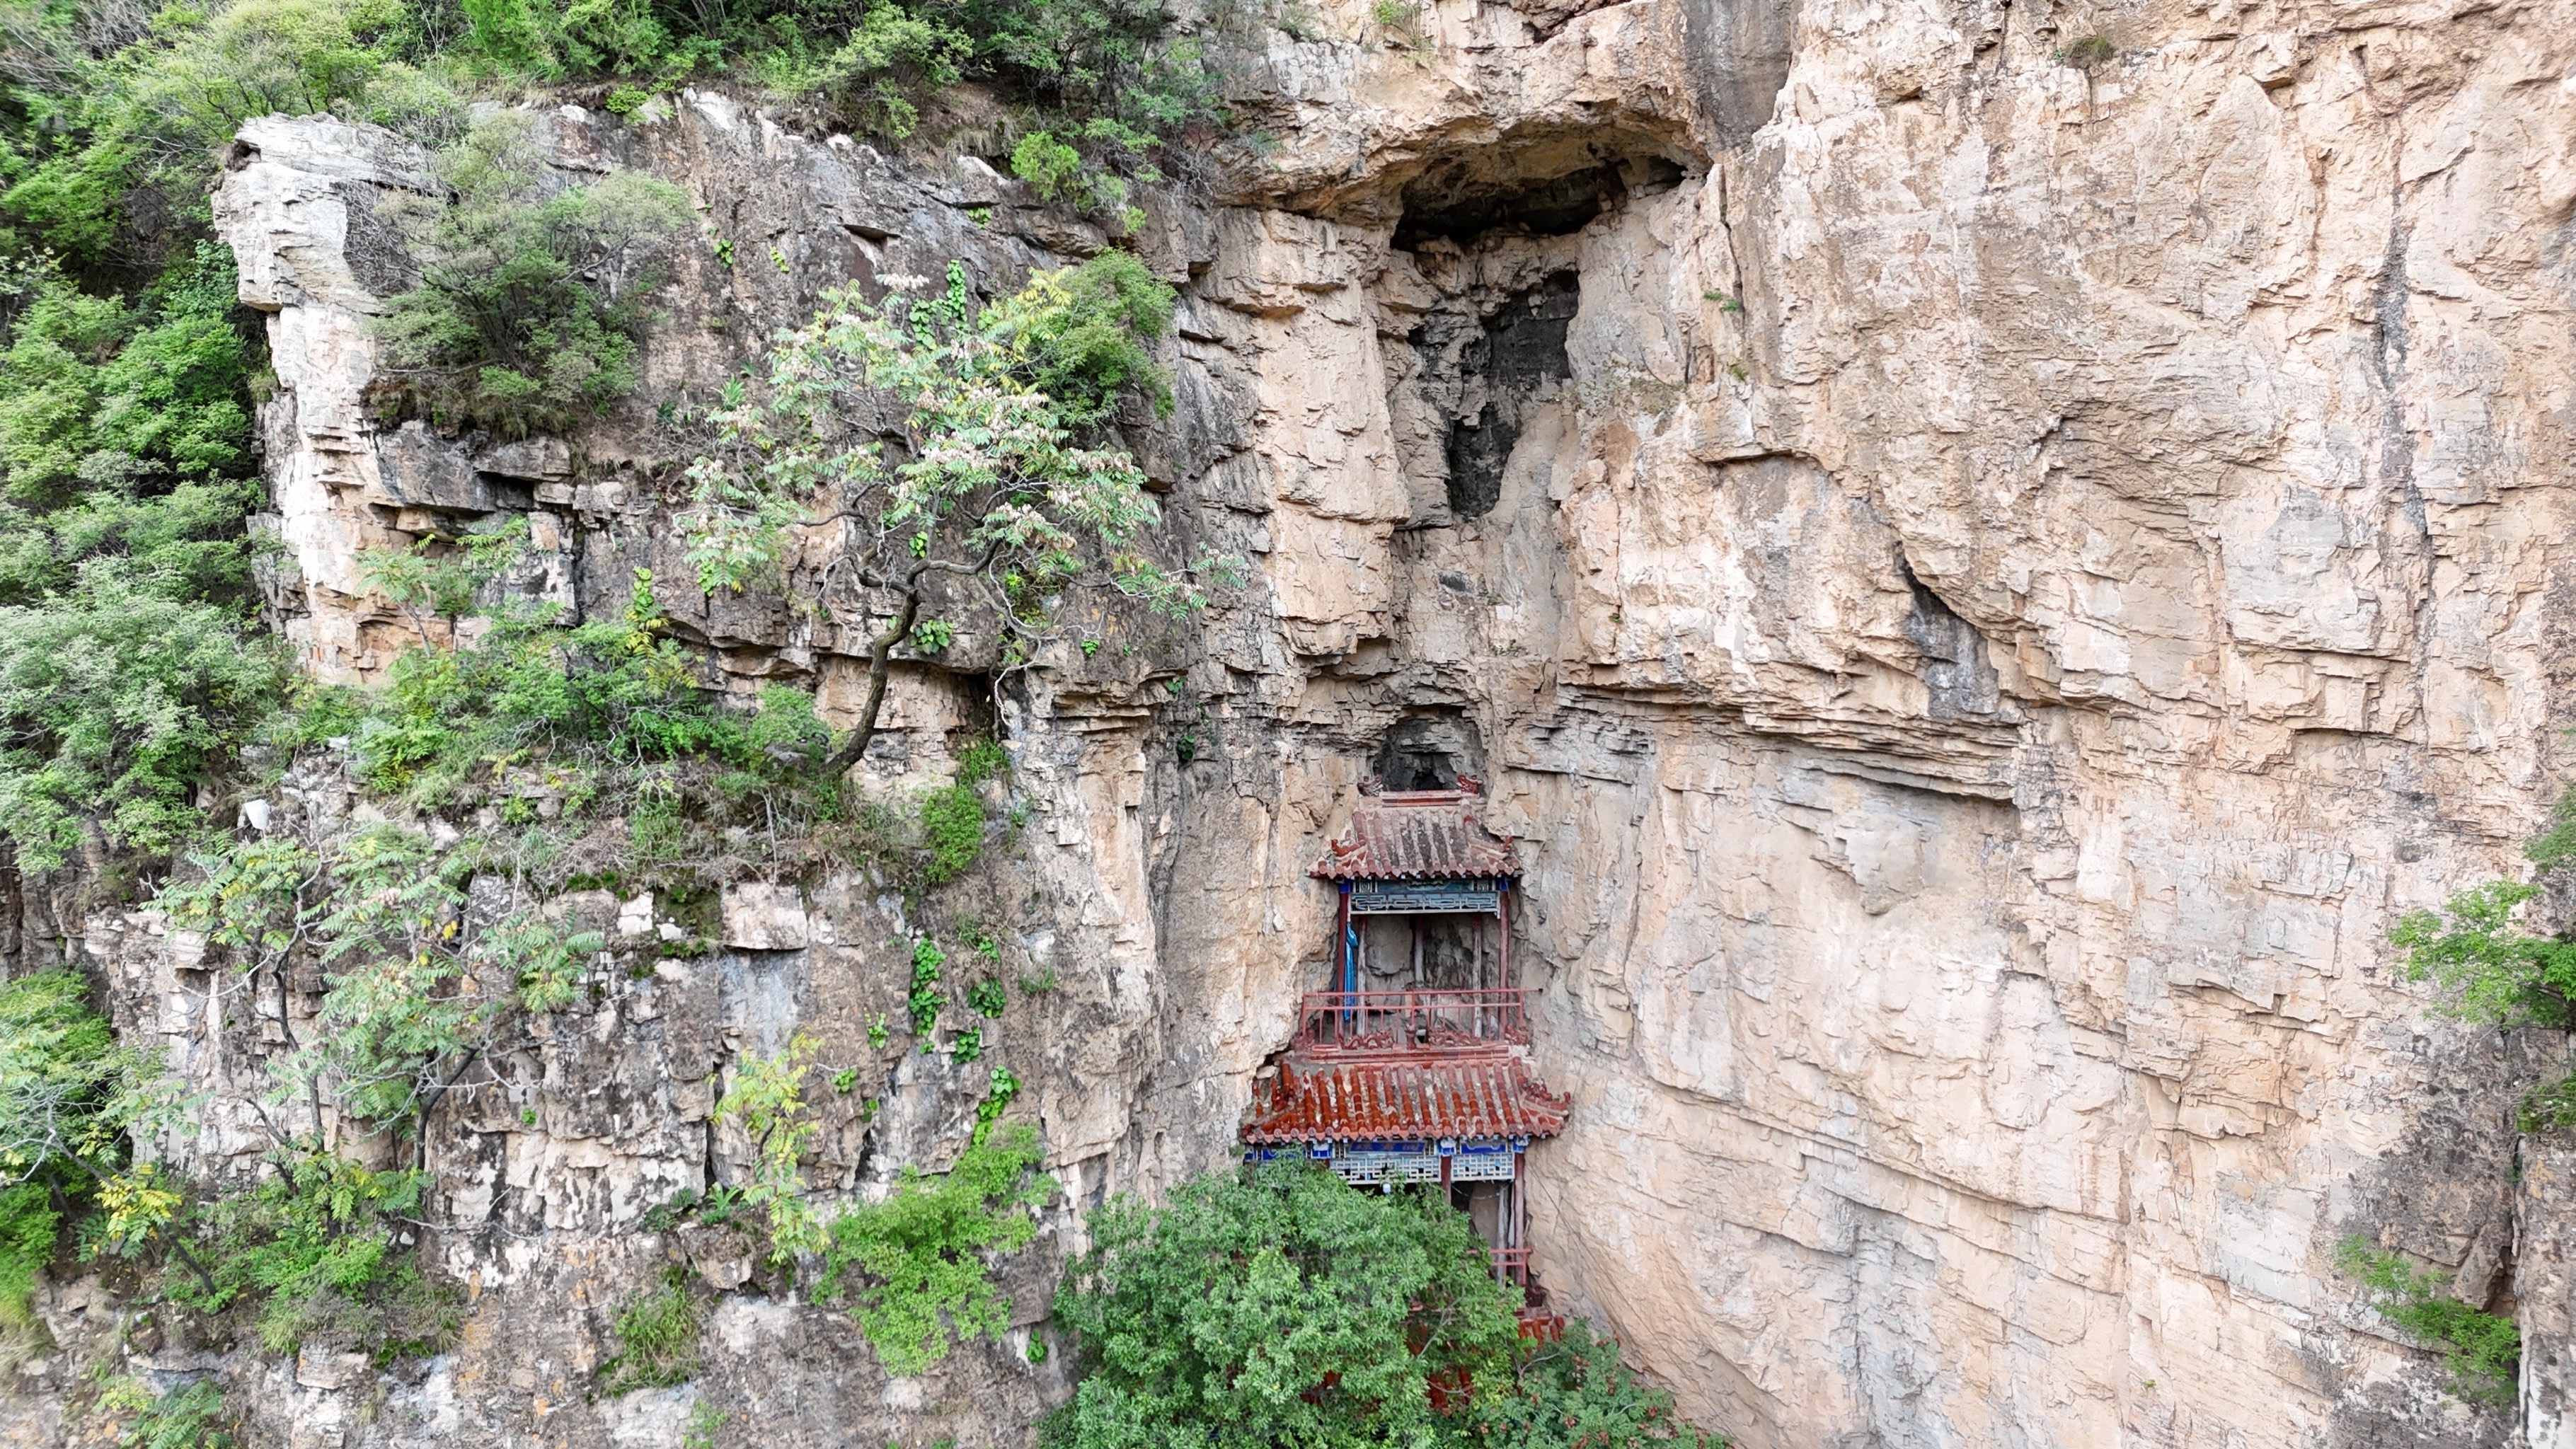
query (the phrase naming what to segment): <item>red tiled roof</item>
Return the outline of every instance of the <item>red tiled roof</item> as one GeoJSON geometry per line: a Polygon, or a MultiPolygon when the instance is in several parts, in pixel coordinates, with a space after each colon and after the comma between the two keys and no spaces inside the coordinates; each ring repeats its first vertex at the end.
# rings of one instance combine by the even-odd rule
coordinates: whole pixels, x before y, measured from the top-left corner
{"type": "Polygon", "coordinates": [[[1257,1100],[1243,1139],[1255,1144],[1349,1139],[1552,1136],[1563,1129],[1571,1098],[1550,1093],[1519,1058],[1498,1053],[1468,1059],[1313,1063],[1291,1057],[1281,1065],[1279,1076],[1257,1100]]]}
{"type": "Polygon", "coordinates": [[[1330,845],[1311,873],[1329,879],[1466,878],[1518,874],[1518,863],[1509,840],[1492,834],[1477,817],[1472,796],[1462,791],[1392,792],[1359,800],[1348,829],[1330,845]]]}

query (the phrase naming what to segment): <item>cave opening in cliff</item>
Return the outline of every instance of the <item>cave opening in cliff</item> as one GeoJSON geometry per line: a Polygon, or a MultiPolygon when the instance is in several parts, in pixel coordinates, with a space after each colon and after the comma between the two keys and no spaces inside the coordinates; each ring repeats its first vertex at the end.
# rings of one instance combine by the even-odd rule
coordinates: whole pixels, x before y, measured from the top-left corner
{"type": "Polygon", "coordinates": [[[1445,711],[1405,718],[1390,729],[1380,745],[1373,762],[1374,772],[1387,789],[1403,792],[1458,789],[1461,774],[1472,778],[1481,774],[1484,755],[1475,725],[1460,712],[1445,711]]]}
{"type": "Polygon", "coordinates": [[[1412,252],[1435,240],[1466,246],[1495,233],[1533,237],[1565,236],[1577,232],[1631,193],[1651,194],[1672,188],[1688,174],[1680,164],[1655,151],[1603,154],[1606,148],[1587,144],[1568,156],[1559,148],[1529,148],[1517,154],[1505,149],[1499,162],[1486,152],[1453,157],[1435,164],[1406,184],[1392,245],[1412,252]]]}

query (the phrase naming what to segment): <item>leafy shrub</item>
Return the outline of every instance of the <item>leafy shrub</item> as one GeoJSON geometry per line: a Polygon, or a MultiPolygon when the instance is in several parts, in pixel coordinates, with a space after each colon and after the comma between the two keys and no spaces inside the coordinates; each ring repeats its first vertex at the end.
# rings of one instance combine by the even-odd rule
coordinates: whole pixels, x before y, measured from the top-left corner
{"type": "Polygon", "coordinates": [[[0,743],[0,826],[25,866],[57,867],[96,831],[101,843],[166,851],[200,825],[192,797],[202,779],[277,702],[281,679],[275,651],[246,631],[248,559],[243,518],[261,494],[250,479],[244,377],[255,350],[239,326],[229,254],[209,242],[189,253],[136,302],[83,293],[57,274],[39,273],[0,360],[0,743]]]}
{"type": "Polygon", "coordinates": [[[1054,1302],[1057,1322],[1077,1334],[1083,1375],[1074,1400],[1047,1422],[1042,1441],[1053,1449],[1189,1443],[1239,1449],[1257,1446],[1434,1443],[1453,1427],[1433,1415],[1430,1383],[1501,1384],[1511,1372],[1518,1290],[1496,1282],[1483,1245],[1464,1216],[1426,1193],[1358,1193],[1327,1172],[1292,1164],[1205,1176],[1174,1189],[1161,1209],[1123,1198],[1092,1214],[1092,1250],[1072,1266],[1054,1302]]]}
{"type": "Polygon", "coordinates": [[[187,839],[202,821],[190,798],[195,781],[236,743],[243,721],[260,717],[280,695],[280,662],[270,645],[245,633],[241,617],[226,607],[174,597],[164,582],[114,558],[83,563],[71,589],[40,604],[0,606],[0,822],[24,867],[52,868],[80,849],[92,821],[109,842],[160,852],[187,839]]]}
{"type": "Polygon", "coordinates": [[[2339,1245],[2336,1257],[2338,1269],[2365,1284],[2380,1315],[2419,1342],[2442,1352],[2453,1393],[2472,1402],[2511,1403],[2517,1388],[2520,1345],[2519,1330],[2511,1318],[2488,1312],[2451,1295],[2449,1279],[2435,1270],[2414,1268],[2400,1253],[2373,1251],[2366,1238],[2354,1234],[2339,1245]]]}
{"type": "Polygon", "coordinates": [[[25,124],[0,166],[0,212],[25,230],[18,242],[48,247],[82,263],[104,260],[166,235],[174,218],[200,224],[217,148],[246,120],[262,115],[328,112],[384,123],[426,138],[453,132],[464,106],[446,84],[399,57],[417,47],[407,7],[392,0],[236,0],[206,9],[171,5],[138,27],[113,7],[27,6],[12,26],[14,99],[25,124]]]}
{"type": "Polygon", "coordinates": [[[983,803],[975,788],[962,780],[928,792],[922,804],[922,826],[930,854],[924,873],[924,881],[931,886],[945,885],[962,875],[980,855],[986,822],[983,803]]]}
{"type": "Polygon", "coordinates": [[[668,183],[627,171],[550,194],[528,116],[507,112],[480,123],[439,157],[439,172],[454,194],[446,205],[403,197],[395,207],[427,257],[420,285],[390,300],[380,327],[392,365],[386,375],[402,402],[440,422],[484,426],[505,435],[571,426],[631,392],[639,379],[635,355],[649,297],[663,284],[671,241],[692,216],[686,194],[668,183]]]}
{"type": "Polygon", "coordinates": [[[1046,1202],[1058,1188],[1052,1179],[1034,1173],[1040,1157],[1034,1129],[1022,1125],[996,1133],[981,1129],[949,1173],[933,1180],[907,1167],[887,1201],[852,1209],[832,1222],[815,1297],[829,1303],[853,1292],[847,1281],[855,1272],[866,1280],[855,1289],[857,1322],[892,1376],[917,1376],[945,1359],[954,1341],[980,1334],[997,1340],[1008,1326],[1008,1302],[990,1280],[988,1258],[1022,1247],[1036,1232],[1031,1209],[1046,1202]]]}
{"type": "MultiPolygon", "coordinates": [[[[2408,980],[2435,979],[2449,998],[2447,1009],[2464,1020],[2506,1028],[2532,1026],[2564,1031],[2576,1027],[2576,942],[2526,931],[2516,919],[2524,906],[2541,896],[2541,883],[2493,880],[2454,894],[2440,910],[2418,910],[2403,916],[2391,937],[2404,953],[2408,980]]],[[[2525,848],[2542,880],[2576,863],[2576,789],[2569,790],[2554,806],[2553,826],[2525,848]]],[[[2527,1094],[2520,1113],[2524,1130],[2576,1126],[2576,1070],[2527,1094]]]]}
{"type": "Polygon", "coordinates": [[[459,1073],[509,1038],[504,1029],[514,1014],[553,1010],[568,1001],[588,955],[605,945],[598,932],[569,932],[522,909],[468,931],[461,929],[468,859],[441,859],[424,835],[380,824],[314,850],[285,839],[248,839],[192,858],[193,878],[172,880],[158,898],[173,922],[231,953],[245,973],[284,971],[289,944],[303,941],[320,964],[325,987],[315,1025],[278,1067],[308,1104],[310,1134],[324,1130],[321,1097],[354,1121],[400,1127],[416,1138],[459,1073]]]}
{"type": "Polygon", "coordinates": [[[205,1312],[221,1312],[239,1302],[254,1305],[258,1338],[270,1353],[292,1354],[307,1346],[333,1351],[359,1351],[388,1356],[436,1351],[450,1341],[463,1319],[459,1294],[428,1279],[401,1238],[420,1210],[428,1176],[416,1171],[375,1171],[316,1150],[282,1150],[269,1164],[269,1173],[252,1191],[232,1193],[205,1206],[193,1228],[209,1266],[212,1285],[175,1277],[164,1288],[174,1299],[205,1312]]]}
{"type": "Polygon", "coordinates": [[[966,996],[968,1006],[986,1018],[998,1018],[1006,1012],[1008,999],[1007,989],[999,980],[988,980],[979,983],[969,989],[966,996]]]}
{"type": "Polygon", "coordinates": [[[33,1329],[30,1305],[36,1274],[54,1255],[65,1213],[94,1204],[101,1185],[114,1181],[127,1156],[126,1125],[134,1119],[152,1064],[139,1054],[118,1046],[109,1023],[89,1005],[87,984],[76,972],[54,968],[0,984],[0,1330],[14,1336],[33,1329]]]}
{"type": "Polygon", "coordinates": [[[1502,1449],[1646,1449],[1658,1445],[1682,1445],[1697,1449],[1723,1449],[1727,1441],[1679,1419],[1670,1396],[1643,1383],[1622,1363],[1617,1341],[1596,1336],[1589,1323],[1577,1318],[1567,1324],[1562,1339],[1552,1343],[1526,1340],[1517,1345],[1513,1392],[1480,1396],[1474,1400],[1461,1436],[1467,1443],[1502,1449]]]}
{"type": "Polygon", "coordinates": [[[1470,1222],[1435,1193],[1355,1191],[1327,1171],[1287,1162],[1205,1176],[1173,1189],[1160,1209],[1124,1197],[1091,1214],[1092,1249],[1071,1267],[1054,1300],[1057,1324],[1074,1332],[1083,1375],[1073,1400],[1041,1425],[1045,1449],[1131,1449],[1188,1442],[1218,1449],[1397,1444],[1433,1449],[1639,1449],[1668,1443],[1715,1449],[1724,1442],[1679,1420],[1668,1397],[1642,1384],[1619,1363],[1617,1349],[1576,1323],[1557,1346],[1521,1341],[1517,1329],[1518,1289],[1497,1281],[1470,1222]]]}
{"type": "Polygon", "coordinates": [[[223,1392],[213,1380],[202,1379],[186,1382],[156,1396],[138,1379],[121,1375],[104,1384],[97,1403],[100,1410],[117,1417],[133,1416],[116,1441],[120,1449],[230,1449],[237,1444],[238,1416],[227,1413],[223,1392]]]}
{"type": "Polygon", "coordinates": [[[993,321],[1025,363],[1029,383],[1055,401],[1067,426],[1080,429],[1101,423],[1130,386],[1140,389],[1166,414],[1172,403],[1168,376],[1153,362],[1147,346],[1169,329],[1177,303],[1175,290],[1157,278],[1131,253],[1113,250],[1075,267],[1034,274],[1025,288],[994,309],[993,321]]]}
{"type": "Polygon", "coordinates": [[[2107,64],[2117,57],[2117,44],[2104,34],[2093,33],[2076,40],[2062,52],[2063,63],[2090,73],[2107,64]]]}
{"type": "MultiPolygon", "coordinates": [[[[328,728],[351,734],[363,780],[427,806],[454,803],[470,790],[490,788],[507,765],[545,759],[599,777],[646,762],[698,758],[721,762],[764,786],[815,782],[817,761],[828,752],[833,733],[813,714],[812,695],[781,685],[763,689],[756,714],[731,711],[700,685],[697,663],[665,632],[650,574],[639,570],[626,612],[560,628],[553,607],[496,609],[471,647],[406,651],[390,666],[388,687],[372,695],[340,694],[327,701],[328,728]]],[[[507,555],[488,555],[470,568],[390,560],[370,563],[370,573],[406,606],[451,615],[469,606],[474,592],[509,563],[507,555]]]]}
{"type": "Polygon", "coordinates": [[[612,1398],[641,1388],[674,1386],[693,1378],[699,1370],[700,1308],[690,1292],[686,1270],[676,1266],[666,1271],[662,1283],[635,1296],[618,1312],[613,1329],[620,1351],[600,1366],[601,1393],[612,1398]]]}
{"type": "Polygon", "coordinates": [[[747,1056],[739,1062],[727,1093],[716,1106],[716,1121],[739,1127],[753,1146],[754,1162],[739,1195],[743,1206],[765,1212],[775,1261],[820,1246],[821,1228],[803,1197],[805,1186],[799,1166],[820,1128],[806,1116],[803,1085],[817,1043],[800,1033],[783,1052],[771,1057],[747,1056]]]}

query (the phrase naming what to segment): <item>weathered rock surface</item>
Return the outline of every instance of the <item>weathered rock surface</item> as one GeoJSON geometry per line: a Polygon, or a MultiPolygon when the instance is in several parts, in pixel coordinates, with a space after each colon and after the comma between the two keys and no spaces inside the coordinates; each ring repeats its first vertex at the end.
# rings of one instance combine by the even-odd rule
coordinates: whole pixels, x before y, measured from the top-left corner
{"type": "MultiPolygon", "coordinates": [[[[2570,1445],[2566,1153],[2511,1130],[2513,1097],[2559,1049],[2432,1018],[2385,941],[2397,913],[2503,869],[2553,791],[2568,641],[2568,220],[2576,201],[2576,38],[2545,5],[2150,4],[2121,9],[1656,0],[1509,8],[1446,0],[1422,10],[1429,47],[1276,38],[1251,79],[1278,143],[1218,205],[1158,213],[1142,244],[1184,291],[1172,419],[1130,426],[1181,539],[1254,562],[1190,645],[1054,658],[1003,709],[1025,805],[1013,952],[1066,985],[1001,1039],[1074,1207],[1225,1163],[1254,1072],[1323,968],[1330,908],[1303,872],[1398,729],[1429,730],[1486,778],[1529,868],[1520,973],[1540,993],[1539,1062],[1576,1103],[1567,1135],[1535,1151],[1537,1264],[1555,1300],[1613,1329],[1693,1415],[1753,1445],[2570,1445]],[[2353,1232],[2459,1272],[2464,1294],[2519,1313],[2530,1342],[2520,1420],[2446,1400],[2434,1360],[2372,1317],[2329,1259],[2353,1232]],[[2087,71],[2058,57],[2098,33],[2114,53],[2087,71]]],[[[361,403],[373,356],[347,216],[375,190],[431,186],[420,157],[337,122],[252,126],[217,208],[270,325],[282,395],[264,414],[300,644],[318,674],[367,676],[408,627],[356,582],[357,550],[490,509],[531,510],[542,566],[515,586],[615,608],[634,565],[677,579],[660,491],[686,434],[656,429],[830,283],[967,264],[988,285],[1090,241],[970,158],[941,170],[793,135],[730,101],[701,95],[631,126],[563,109],[544,128],[567,167],[646,166],[689,186],[744,266],[686,247],[633,411],[575,438],[511,449],[374,426],[361,403]]],[[[719,957],[625,981],[522,1078],[535,1125],[496,1104],[439,1147],[455,1228],[442,1254],[480,1293],[468,1341],[363,1419],[334,1367],[280,1367],[262,1418],[300,1442],[676,1443],[685,1394],[582,1404],[603,1310],[659,1261],[636,1216],[709,1172],[712,1075],[804,1026],[845,1047],[902,997],[901,924],[859,878],[729,893],[719,957]]],[[[992,1349],[930,1385],[885,1384],[841,1320],[736,1282],[699,1390],[789,1445],[898,1434],[1012,1444],[1062,1381],[992,1349]]],[[[838,1130],[817,1173],[851,1192],[955,1148],[973,1093],[918,1053],[889,1068],[882,1114],[838,1130]]],[[[663,600],[741,679],[809,678],[846,709],[856,672],[831,623],[771,602],[663,600]]],[[[92,921],[84,940],[176,1045],[203,1034],[203,989],[140,922],[92,921]]],[[[934,777],[977,689],[912,670],[871,771],[934,777]]],[[[23,931],[81,938],[73,908],[28,891],[23,931]]],[[[1355,0],[1326,22],[1374,36],[1355,0]]]]}

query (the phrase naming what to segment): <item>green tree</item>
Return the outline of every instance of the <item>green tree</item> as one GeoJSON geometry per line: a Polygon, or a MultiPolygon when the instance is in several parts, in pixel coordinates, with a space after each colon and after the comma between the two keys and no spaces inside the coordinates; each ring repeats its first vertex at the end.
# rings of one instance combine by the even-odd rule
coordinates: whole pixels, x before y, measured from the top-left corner
{"type": "MultiPolygon", "coordinates": [[[[1170,313],[1126,284],[1042,276],[1003,305],[977,307],[954,263],[946,293],[920,300],[899,293],[880,308],[849,287],[829,292],[816,319],[773,345],[764,388],[729,387],[718,449],[692,464],[693,503],[680,520],[704,589],[736,589],[774,574],[791,531],[834,530],[823,596],[866,643],[870,681],[856,730],[830,762],[837,772],[862,757],[874,736],[896,649],[924,650],[923,610],[937,607],[952,632],[984,631],[1007,669],[1023,666],[1052,630],[1057,600],[1068,588],[1095,582],[1169,613],[1187,612],[1203,601],[1192,577],[1163,569],[1141,551],[1143,535],[1160,517],[1136,462],[1124,450],[1078,444],[1077,422],[1098,417],[1099,397],[1146,378],[1134,347],[1170,313]],[[902,410],[903,461],[886,466],[868,403],[889,396],[902,410]],[[1050,374],[1091,389],[1070,408],[1038,385],[1050,374]]],[[[1089,276],[1125,276],[1116,264],[1091,263],[1089,276]]]]}
{"type": "Polygon", "coordinates": [[[1221,1173],[1183,1184],[1160,1209],[1124,1199],[1093,1215],[1091,1251],[1073,1265],[1055,1301],[1056,1320],[1077,1335],[1083,1376],[1074,1399],[1045,1426],[1049,1449],[1141,1449],[1189,1442],[1219,1449],[1341,1449],[1345,1446],[1435,1444],[1455,1437],[1465,1421],[1434,1415],[1429,1391],[1434,1379],[1490,1395],[1511,1379],[1518,1290],[1495,1280],[1485,1249],[1464,1216],[1428,1194],[1356,1192],[1328,1172],[1275,1163],[1255,1174],[1221,1173]]]}
{"type": "Polygon", "coordinates": [[[630,393],[639,379],[635,352],[650,298],[665,280],[674,238],[692,217],[686,194],[674,185],[626,170],[586,185],[550,191],[529,116],[505,112],[479,124],[439,158],[439,173],[454,195],[446,203],[404,196],[388,201],[427,257],[419,286],[392,299],[380,326],[392,364],[387,375],[413,405],[443,421],[485,426],[506,435],[571,426],[630,393]]]}

